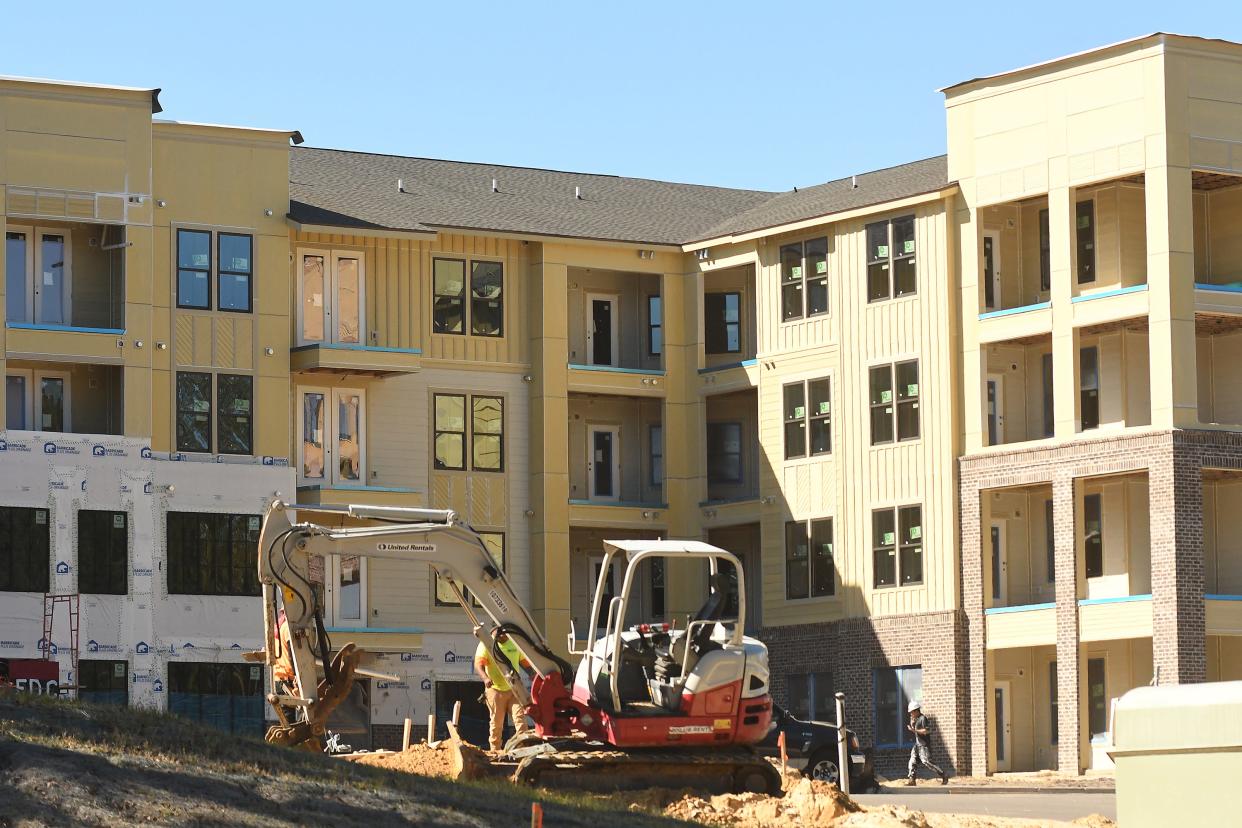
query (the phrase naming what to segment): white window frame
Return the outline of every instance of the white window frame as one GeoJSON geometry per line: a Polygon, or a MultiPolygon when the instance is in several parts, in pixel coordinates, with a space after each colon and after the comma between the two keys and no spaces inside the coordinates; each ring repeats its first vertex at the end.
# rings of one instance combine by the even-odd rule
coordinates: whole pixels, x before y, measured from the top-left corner
{"type": "Polygon", "coordinates": [[[330,249],[322,248],[298,248],[295,266],[298,309],[296,323],[298,345],[343,345],[347,347],[363,347],[369,344],[370,338],[366,317],[366,280],[364,251],[341,248],[330,249]],[[341,258],[358,260],[359,269],[359,341],[355,343],[342,343],[337,340],[337,319],[339,315],[339,292],[337,282],[338,263],[341,258]],[[304,324],[303,310],[305,306],[303,261],[305,256],[322,256],[325,262],[324,283],[324,336],[323,340],[309,339],[304,336],[304,324]]]}
{"type": "Polygon", "coordinates": [[[73,268],[72,263],[72,231],[68,228],[58,228],[35,225],[5,225],[6,232],[21,232],[27,234],[26,279],[27,296],[24,317],[18,324],[55,325],[72,327],[73,268]],[[64,237],[64,262],[62,292],[63,321],[48,323],[40,322],[42,307],[43,285],[41,279],[43,268],[42,240],[44,235],[59,235],[64,237]]]}
{"type": "Polygon", "coordinates": [[[343,628],[353,627],[366,628],[369,614],[368,571],[368,558],[359,556],[360,573],[359,578],[360,595],[359,600],[359,619],[345,618],[341,615],[341,591],[340,587],[341,555],[330,555],[328,587],[330,593],[325,603],[329,609],[331,626],[343,628]]]}
{"type": "MultiPolygon", "coordinates": [[[[586,293],[584,326],[587,364],[615,367],[620,366],[619,340],[620,298],[618,294],[594,292],[586,293]],[[612,361],[608,363],[598,363],[594,361],[593,303],[597,300],[605,300],[610,303],[611,313],[610,335],[612,361]]],[[[661,311],[663,320],[663,307],[661,311]]]]}
{"type": "Polygon", "coordinates": [[[588,498],[592,501],[603,502],[616,502],[621,500],[620,482],[621,450],[621,426],[613,424],[587,423],[586,453],[588,498]],[[594,435],[601,432],[607,432],[613,434],[612,447],[612,462],[611,475],[613,495],[598,495],[595,490],[594,457],[594,435]]]}
{"type": "Polygon", "coordinates": [[[365,389],[350,387],[300,386],[296,387],[297,427],[296,437],[297,447],[297,479],[299,485],[318,485],[329,488],[342,485],[357,486],[367,486],[366,431],[367,402],[365,389]],[[338,414],[340,397],[347,394],[360,396],[358,429],[360,474],[358,480],[348,480],[340,478],[337,440],[339,436],[338,414]],[[324,420],[324,474],[322,478],[308,478],[304,476],[303,440],[305,417],[304,395],[309,393],[321,394],[324,398],[325,413],[324,420]]]}

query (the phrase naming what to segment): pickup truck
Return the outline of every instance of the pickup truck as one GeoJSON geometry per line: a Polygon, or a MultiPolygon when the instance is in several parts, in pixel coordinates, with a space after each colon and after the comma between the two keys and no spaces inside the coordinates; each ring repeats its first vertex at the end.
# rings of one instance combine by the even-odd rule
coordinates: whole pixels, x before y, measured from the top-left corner
{"type": "MultiPolygon", "coordinates": [[[[764,755],[778,757],[780,753],[778,739],[781,732],[786,733],[786,750],[789,767],[800,771],[807,777],[837,784],[839,779],[838,761],[837,725],[828,722],[801,720],[774,703],[769,735],[755,747],[764,755]]],[[[852,793],[868,792],[878,787],[875,778],[872,748],[863,749],[854,733],[847,728],[848,750],[850,762],[850,789],[852,793]]]]}

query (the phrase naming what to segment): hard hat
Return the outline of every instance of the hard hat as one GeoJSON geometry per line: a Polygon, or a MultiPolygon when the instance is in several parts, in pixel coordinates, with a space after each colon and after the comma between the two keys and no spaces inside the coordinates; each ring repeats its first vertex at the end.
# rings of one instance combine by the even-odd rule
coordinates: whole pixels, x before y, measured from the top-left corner
{"type": "Polygon", "coordinates": [[[920,709],[920,703],[917,701],[911,701],[908,705],[908,712],[913,712],[920,709]]]}

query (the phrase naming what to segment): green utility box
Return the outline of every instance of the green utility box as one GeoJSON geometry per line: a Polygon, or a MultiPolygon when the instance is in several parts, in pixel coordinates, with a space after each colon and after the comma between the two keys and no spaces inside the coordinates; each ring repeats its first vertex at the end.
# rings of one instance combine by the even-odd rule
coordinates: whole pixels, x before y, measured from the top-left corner
{"type": "Polygon", "coordinates": [[[1145,826],[1222,826],[1239,824],[1242,783],[1242,681],[1137,688],[1126,693],[1115,705],[1112,748],[1108,751],[1115,764],[1118,823],[1125,828],[1145,826]]]}

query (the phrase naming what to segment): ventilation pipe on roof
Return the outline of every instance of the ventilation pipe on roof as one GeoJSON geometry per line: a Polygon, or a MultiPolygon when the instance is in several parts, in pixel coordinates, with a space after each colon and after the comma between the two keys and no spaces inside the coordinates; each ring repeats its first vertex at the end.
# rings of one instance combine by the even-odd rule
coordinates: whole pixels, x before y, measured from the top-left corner
{"type": "Polygon", "coordinates": [[[853,175],[851,182],[851,189],[858,189],[857,175],[853,175]]]}
{"type": "Polygon", "coordinates": [[[491,190],[494,194],[499,192],[497,179],[493,177],[491,185],[491,190]]]}
{"type": "Polygon", "coordinates": [[[582,200],[583,196],[582,195],[580,186],[575,186],[574,192],[574,196],[576,200],[582,200]]]}
{"type": "Polygon", "coordinates": [[[397,189],[399,193],[405,193],[404,185],[403,184],[403,179],[398,178],[397,183],[397,189]]]}

